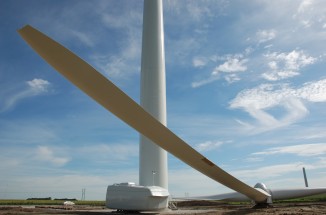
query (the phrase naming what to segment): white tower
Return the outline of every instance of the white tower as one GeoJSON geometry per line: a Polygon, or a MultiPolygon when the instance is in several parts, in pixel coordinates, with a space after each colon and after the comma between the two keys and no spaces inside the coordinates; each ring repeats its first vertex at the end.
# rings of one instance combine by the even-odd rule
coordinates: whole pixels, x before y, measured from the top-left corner
{"type": "MultiPolygon", "coordinates": [[[[166,126],[166,98],[165,63],[164,40],[162,0],[144,0],[143,23],[142,45],[141,68],[141,106],[154,117],[166,126]]],[[[167,152],[141,134],[140,139],[140,156],[139,179],[139,184],[143,186],[159,186],[168,189],[167,152]]]]}

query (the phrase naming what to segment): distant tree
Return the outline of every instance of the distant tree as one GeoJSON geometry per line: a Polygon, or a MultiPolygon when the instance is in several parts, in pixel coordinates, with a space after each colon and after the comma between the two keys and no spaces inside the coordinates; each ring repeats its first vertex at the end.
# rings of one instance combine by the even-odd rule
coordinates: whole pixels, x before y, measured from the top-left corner
{"type": "Polygon", "coordinates": [[[26,200],[52,200],[52,198],[50,197],[47,197],[43,198],[29,198],[26,200]]]}

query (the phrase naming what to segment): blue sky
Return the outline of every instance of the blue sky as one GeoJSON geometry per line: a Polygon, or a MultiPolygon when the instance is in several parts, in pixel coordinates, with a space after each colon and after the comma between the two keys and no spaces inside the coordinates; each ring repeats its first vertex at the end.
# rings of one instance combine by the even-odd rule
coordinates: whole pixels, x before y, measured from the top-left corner
{"type": "MultiPolygon", "coordinates": [[[[164,4],[165,51],[166,59],[168,127],[188,143],[224,169],[250,185],[263,181],[269,188],[304,187],[302,167],[306,167],[310,186],[326,186],[326,74],[326,2],[321,0],[259,1],[250,0],[226,1],[202,1],[198,0],[188,1],[166,0],[164,4]]],[[[82,189],[86,187],[86,199],[104,199],[107,185],[119,182],[131,181],[138,182],[138,134],[63,78],[47,64],[19,37],[16,30],[27,24],[34,26],[71,50],[88,62],[138,102],[139,94],[142,21],[142,1],[131,0],[109,1],[72,1],[35,1],[1,0],[0,5],[0,138],[0,198],[55,197],[81,198],[82,189]]],[[[230,190],[195,171],[174,157],[169,155],[169,190],[173,196],[219,194],[230,190]]]]}

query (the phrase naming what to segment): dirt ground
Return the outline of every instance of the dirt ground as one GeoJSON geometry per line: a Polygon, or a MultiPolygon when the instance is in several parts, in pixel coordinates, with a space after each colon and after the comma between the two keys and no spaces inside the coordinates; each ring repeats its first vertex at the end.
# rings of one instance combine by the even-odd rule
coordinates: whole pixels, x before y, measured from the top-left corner
{"type": "MultiPolygon", "coordinates": [[[[251,215],[270,214],[282,215],[313,214],[317,215],[322,214],[326,214],[326,202],[316,202],[312,203],[278,203],[269,208],[264,208],[256,209],[252,208],[252,205],[229,205],[225,204],[211,205],[184,205],[178,206],[178,210],[172,210],[152,213],[150,212],[144,213],[145,215],[150,214],[175,215],[186,214],[209,215],[236,215],[247,214],[251,215]]],[[[117,212],[114,210],[107,209],[103,207],[77,206],[70,207],[58,206],[0,206],[0,215],[9,214],[7,215],[16,214],[20,215],[23,214],[67,214],[84,215],[88,214],[95,215],[102,215],[107,214],[112,215],[123,214],[117,212]]],[[[138,213],[129,213],[124,214],[140,214],[138,213]]]]}

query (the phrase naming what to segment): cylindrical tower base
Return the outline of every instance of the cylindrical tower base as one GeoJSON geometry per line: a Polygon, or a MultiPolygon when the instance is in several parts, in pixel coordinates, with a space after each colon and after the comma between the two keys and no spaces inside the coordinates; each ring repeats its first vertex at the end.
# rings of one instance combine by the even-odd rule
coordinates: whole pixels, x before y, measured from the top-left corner
{"type": "MultiPolygon", "coordinates": [[[[166,94],[165,71],[164,40],[162,0],[144,0],[143,25],[142,47],[141,70],[141,106],[154,117],[166,126],[166,94]]],[[[167,152],[145,137],[141,135],[140,138],[140,159],[139,180],[139,184],[143,186],[159,186],[168,189],[167,152]]]]}

